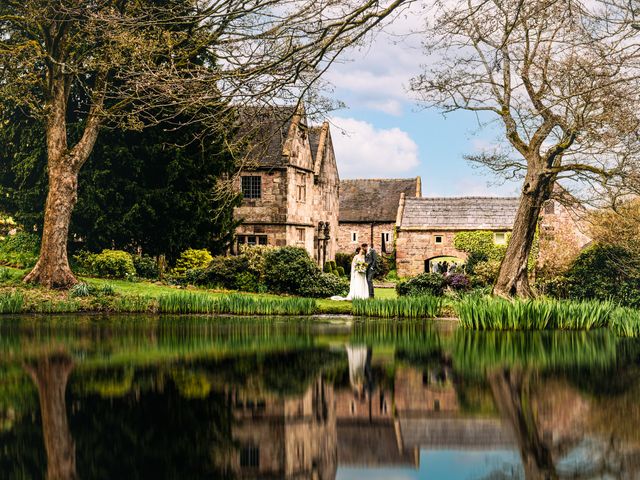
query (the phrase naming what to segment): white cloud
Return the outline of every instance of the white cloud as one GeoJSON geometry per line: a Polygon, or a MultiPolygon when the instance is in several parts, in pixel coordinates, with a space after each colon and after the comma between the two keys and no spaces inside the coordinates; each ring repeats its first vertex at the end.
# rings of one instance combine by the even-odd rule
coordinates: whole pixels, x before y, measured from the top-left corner
{"type": "Polygon", "coordinates": [[[371,123],[350,118],[336,117],[332,119],[332,137],[341,178],[395,178],[401,176],[411,176],[416,175],[415,169],[419,166],[418,153],[418,147],[408,133],[398,128],[384,129],[375,128],[371,123]]]}
{"type": "Polygon", "coordinates": [[[352,107],[365,107],[397,116],[402,114],[403,104],[412,106],[415,102],[408,88],[409,81],[421,71],[421,65],[427,58],[423,53],[420,34],[415,33],[422,29],[425,13],[417,1],[405,9],[381,32],[372,37],[367,45],[355,48],[329,69],[325,78],[337,88],[337,94],[352,107]]]}

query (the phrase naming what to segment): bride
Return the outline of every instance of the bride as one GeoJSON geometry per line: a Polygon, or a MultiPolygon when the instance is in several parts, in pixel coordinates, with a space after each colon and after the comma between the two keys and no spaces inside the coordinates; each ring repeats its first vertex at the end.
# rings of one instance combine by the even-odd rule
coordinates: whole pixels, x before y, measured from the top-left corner
{"type": "Polygon", "coordinates": [[[366,276],[366,268],[367,268],[364,251],[359,246],[357,249],[351,265],[351,274],[350,289],[347,297],[336,296],[330,298],[333,300],[344,300],[365,299],[369,298],[369,289],[366,276]]]}

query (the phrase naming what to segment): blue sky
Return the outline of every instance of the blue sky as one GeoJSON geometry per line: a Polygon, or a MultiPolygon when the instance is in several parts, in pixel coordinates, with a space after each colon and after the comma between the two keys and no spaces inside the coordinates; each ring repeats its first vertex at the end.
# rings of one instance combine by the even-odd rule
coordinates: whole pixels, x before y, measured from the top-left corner
{"type": "Polygon", "coordinates": [[[341,178],[400,178],[421,175],[423,183],[423,195],[428,196],[491,195],[505,196],[518,194],[518,183],[505,183],[487,171],[470,165],[462,156],[468,153],[476,153],[496,144],[500,137],[499,124],[481,129],[475,114],[468,112],[457,112],[444,117],[438,110],[422,108],[407,87],[412,76],[420,72],[420,65],[427,60],[422,53],[419,35],[406,35],[422,26],[422,11],[403,13],[365,48],[354,49],[346,53],[339,63],[333,64],[325,77],[334,87],[332,97],[346,104],[347,108],[333,112],[331,116],[332,132],[341,178]]]}

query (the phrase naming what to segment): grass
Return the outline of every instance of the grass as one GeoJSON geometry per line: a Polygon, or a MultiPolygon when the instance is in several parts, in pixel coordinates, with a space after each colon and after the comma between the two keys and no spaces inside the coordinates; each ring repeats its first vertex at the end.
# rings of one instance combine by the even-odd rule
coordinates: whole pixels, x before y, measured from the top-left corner
{"type": "Polygon", "coordinates": [[[10,292],[6,293],[0,294],[0,313],[17,313],[21,312],[23,307],[24,301],[24,295],[20,292],[10,292]]]}
{"type": "Polygon", "coordinates": [[[429,318],[434,318],[440,315],[442,304],[442,298],[430,296],[422,296],[420,297],[405,297],[393,299],[381,299],[357,300],[353,301],[353,315],[360,316],[386,318],[406,318],[410,319],[429,318]]]}
{"type": "Polygon", "coordinates": [[[311,299],[290,297],[274,299],[268,298],[257,298],[247,295],[228,295],[216,297],[200,293],[182,292],[163,296],[159,298],[158,309],[159,313],[184,314],[191,314],[195,313],[214,314],[259,315],[310,315],[316,313],[317,307],[315,300],[311,299]]]}
{"type": "Polygon", "coordinates": [[[457,301],[455,308],[462,328],[477,330],[546,330],[550,329],[567,330],[589,330],[609,326],[611,316],[616,307],[613,302],[557,300],[546,299],[530,300],[510,300],[488,297],[474,297],[470,296],[457,301]]]}
{"type": "Polygon", "coordinates": [[[626,337],[640,337],[640,311],[635,309],[620,307],[614,311],[611,317],[611,327],[619,336],[626,337]]]}

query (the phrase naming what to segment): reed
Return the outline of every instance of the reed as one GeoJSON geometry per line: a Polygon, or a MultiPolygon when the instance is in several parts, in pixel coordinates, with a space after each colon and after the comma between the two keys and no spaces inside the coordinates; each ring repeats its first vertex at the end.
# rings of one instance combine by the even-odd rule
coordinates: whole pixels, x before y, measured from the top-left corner
{"type": "Polygon", "coordinates": [[[132,295],[121,297],[116,299],[114,305],[114,309],[116,312],[129,313],[144,313],[152,311],[155,304],[155,302],[153,298],[146,296],[132,295]]]}
{"type": "Polygon", "coordinates": [[[620,336],[634,338],[640,336],[640,310],[629,308],[620,307],[615,309],[611,316],[611,328],[620,336]]]}
{"type": "Polygon", "coordinates": [[[615,304],[609,301],[576,301],[543,299],[537,300],[507,300],[499,298],[485,297],[470,297],[459,300],[455,305],[456,312],[463,328],[478,330],[544,330],[549,329],[572,330],[589,330],[608,326],[615,304]]]}
{"type": "Polygon", "coordinates": [[[433,296],[428,295],[417,297],[402,297],[395,299],[379,299],[353,300],[353,314],[356,316],[386,318],[406,318],[410,319],[427,318],[436,318],[440,313],[442,305],[442,298],[433,296]]]}
{"type": "Polygon", "coordinates": [[[24,303],[24,297],[19,291],[14,293],[6,293],[0,294],[0,313],[19,313],[22,311],[24,303]]]}
{"type": "Polygon", "coordinates": [[[317,311],[316,300],[303,298],[259,298],[243,295],[230,295],[214,297],[197,293],[181,292],[160,297],[158,303],[158,311],[162,313],[183,314],[223,314],[246,315],[311,315],[317,311]]]}

